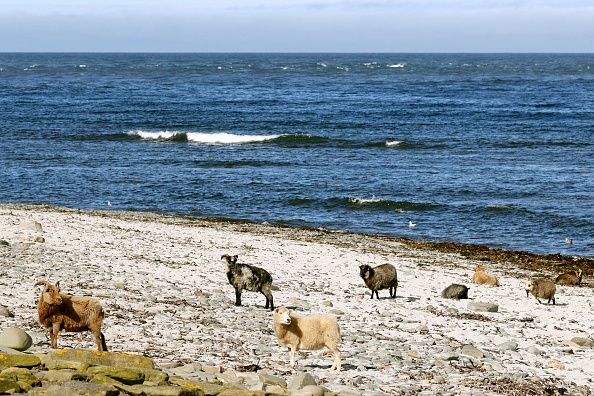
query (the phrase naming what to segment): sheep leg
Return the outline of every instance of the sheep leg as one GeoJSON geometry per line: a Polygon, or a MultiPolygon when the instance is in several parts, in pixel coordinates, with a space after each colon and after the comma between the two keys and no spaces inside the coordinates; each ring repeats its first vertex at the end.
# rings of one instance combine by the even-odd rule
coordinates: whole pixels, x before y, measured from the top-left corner
{"type": "Polygon", "coordinates": [[[372,298],[373,300],[374,292],[377,298],[378,299],[379,299],[379,295],[377,290],[372,290],[371,296],[371,300],[372,298]]]}
{"type": "Polygon", "coordinates": [[[107,351],[107,349],[104,336],[101,332],[100,329],[92,329],[91,331],[95,338],[98,347],[98,351],[107,351]]]}
{"type": "Polygon", "coordinates": [[[235,291],[236,296],[236,300],[235,305],[237,306],[241,306],[241,294],[242,290],[240,288],[236,288],[235,291]]]}
{"type": "Polygon", "coordinates": [[[296,350],[295,346],[291,345],[289,348],[290,366],[292,368],[296,367],[295,366],[295,350],[296,350]]]}
{"type": "Polygon", "coordinates": [[[264,296],[266,297],[266,301],[265,308],[268,309],[270,305],[270,310],[272,311],[274,310],[273,297],[271,292],[269,288],[263,288],[261,291],[264,296]]]}
{"type": "Polygon", "coordinates": [[[341,371],[341,355],[339,350],[337,349],[336,348],[333,352],[334,358],[333,366],[330,368],[333,370],[341,371]]]}
{"type": "Polygon", "coordinates": [[[57,337],[61,327],[61,323],[57,322],[58,323],[53,323],[51,328],[50,329],[49,333],[50,337],[50,345],[52,349],[56,349],[58,348],[57,343],[57,337]]]}

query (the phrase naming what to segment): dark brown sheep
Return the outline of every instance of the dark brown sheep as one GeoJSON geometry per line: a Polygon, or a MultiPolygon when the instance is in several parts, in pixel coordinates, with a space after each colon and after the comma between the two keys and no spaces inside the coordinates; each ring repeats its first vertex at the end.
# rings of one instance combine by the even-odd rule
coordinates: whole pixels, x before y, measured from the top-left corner
{"type": "Polygon", "coordinates": [[[371,299],[373,299],[374,293],[379,300],[378,290],[389,289],[390,297],[395,298],[398,284],[397,273],[396,268],[390,264],[384,264],[373,268],[368,265],[360,265],[360,275],[366,285],[371,291],[371,299]]]}
{"type": "Polygon", "coordinates": [[[565,273],[561,274],[556,278],[555,283],[559,285],[563,285],[567,286],[572,285],[578,285],[581,283],[582,279],[582,270],[577,270],[579,271],[572,271],[565,273]]]}

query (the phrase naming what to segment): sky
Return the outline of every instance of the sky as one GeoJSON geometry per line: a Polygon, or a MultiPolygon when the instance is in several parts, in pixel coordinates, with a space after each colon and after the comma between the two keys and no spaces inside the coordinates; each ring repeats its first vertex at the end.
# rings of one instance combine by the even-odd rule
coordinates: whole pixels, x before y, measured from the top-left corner
{"type": "Polygon", "coordinates": [[[0,0],[0,52],[484,52],[571,52],[594,53],[594,0],[294,0],[15,0],[0,0]]]}

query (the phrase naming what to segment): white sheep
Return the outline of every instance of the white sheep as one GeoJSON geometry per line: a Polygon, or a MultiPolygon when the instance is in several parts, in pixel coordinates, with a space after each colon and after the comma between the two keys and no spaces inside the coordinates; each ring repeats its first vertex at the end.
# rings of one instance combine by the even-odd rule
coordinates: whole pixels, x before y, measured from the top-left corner
{"type": "Polygon", "coordinates": [[[104,317],[104,312],[98,300],[92,297],[80,297],[70,296],[60,293],[59,282],[52,286],[48,281],[43,280],[37,282],[34,286],[44,285],[38,304],[38,313],[39,323],[44,327],[49,330],[51,348],[57,349],[57,339],[58,333],[62,330],[70,332],[76,332],[91,331],[95,338],[99,351],[107,351],[105,338],[101,331],[102,324],[104,317]]]}
{"type": "Polygon", "coordinates": [[[326,315],[304,316],[295,315],[287,307],[280,307],[275,310],[274,315],[274,330],[280,345],[289,348],[290,365],[291,369],[295,367],[295,353],[301,349],[306,350],[318,350],[326,347],[332,351],[334,357],[334,361],[331,369],[341,371],[341,358],[338,346],[341,340],[340,330],[337,321],[335,317],[326,315]]]}

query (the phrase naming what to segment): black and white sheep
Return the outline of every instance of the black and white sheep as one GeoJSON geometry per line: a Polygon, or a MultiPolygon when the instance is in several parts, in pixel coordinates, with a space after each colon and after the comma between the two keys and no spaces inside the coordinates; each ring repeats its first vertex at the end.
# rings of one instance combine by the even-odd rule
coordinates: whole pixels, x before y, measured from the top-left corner
{"type": "Polygon", "coordinates": [[[326,315],[301,316],[294,314],[286,307],[280,307],[275,310],[273,323],[275,332],[280,345],[289,348],[290,365],[291,369],[295,367],[295,354],[300,350],[317,350],[327,347],[333,353],[334,359],[331,369],[341,371],[341,356],[338,346],[341,340],[340,330],[336,318],[332,316],[326,315]]]}
{"type": "Polygon", "coordinates": [[[547,299],[547,305],[552,301],[555,306],[555,298],[556,286],[554,282],[550,279],[538,278],[527,280],[525,287],[527,298],[530,292],[536,298],[539,303],[541,303],[540,299],[547,299]]]}
{"type": "Polygon", "coordinates": [[[60,293],[59,282],[53,285],[47,281],[43,280],[37,282],[34,287],[43,285],[44,287],[38,302],[38,317],[39,323],[49,331],[51,348],[57,349],[57,336],[60,331],[75,332],[91,331],[95,338],[99,351],[107,351],[105,338],[101,330],[104,317],[104,312],[101,305],[98,300],[92,297],[83,297],[71,296],[60,293]]]}
{"type": "Polygon", "coordinates": [[[231,256],[226,254],[221,256],[221,260],[226,264],[226,272],[229,283],[235,288],[236,299],[235,306],[241,306],[241,294],[243,290],[261,292],[266,298],[265,309],[270,307],[270,311],[274,310],[273,296],[271,291],[272,283],[272,277],[268,271],[258,267],[250,265],[237,263],[238,255],[231,256]]]}
{"type": "Polygon", "coordinates": [[[366,264],[360,266],[360,275],[366,285],[371,291],[371,299],[373,299],[374,294],[379,300],[378,290],[389,289],[390,297],[395,298],[398,284],[397,273],[396,268],[390,264],[386,264],[380,265],[374,268],[366,264]]]}

